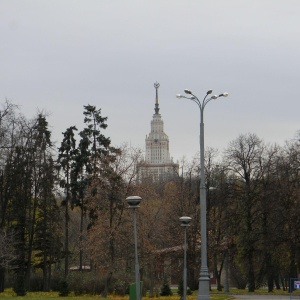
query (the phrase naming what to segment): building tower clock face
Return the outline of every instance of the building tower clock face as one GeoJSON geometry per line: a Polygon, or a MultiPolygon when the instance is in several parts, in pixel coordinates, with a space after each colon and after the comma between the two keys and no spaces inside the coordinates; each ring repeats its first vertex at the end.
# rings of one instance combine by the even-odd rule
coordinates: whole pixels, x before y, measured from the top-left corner
{"type": "Polygon", "coordinates": [[[158,141],[158,139],[154,139],[154,142],[157,143],[158,141]]]}

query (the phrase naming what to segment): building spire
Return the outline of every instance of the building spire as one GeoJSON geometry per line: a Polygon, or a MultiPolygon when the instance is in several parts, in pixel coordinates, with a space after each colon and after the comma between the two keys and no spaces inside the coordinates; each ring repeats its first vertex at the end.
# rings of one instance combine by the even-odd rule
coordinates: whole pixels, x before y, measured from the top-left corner
{"type": "Polygon", "coordinates": [[[157,81],[156,83],[155,81],[154,86],[156,90],[156,98],[155,107],[154,111],[155,109],[155,114],[159,114],[159,110],[158,97],[158,89],[160,86],[160,85],[157,81]]]}

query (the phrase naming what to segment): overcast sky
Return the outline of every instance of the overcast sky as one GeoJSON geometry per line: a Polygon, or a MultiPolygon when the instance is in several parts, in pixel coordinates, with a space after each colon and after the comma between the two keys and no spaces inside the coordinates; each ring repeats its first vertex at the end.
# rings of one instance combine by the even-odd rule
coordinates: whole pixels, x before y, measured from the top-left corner
{"type": "Polygon", "coordinates": [[[21,112],[31,119],[39,109],[50,113],[48,120],[55,140],[60,144],[63,130],[75,124],[81,130],[83,117],[83,105],[90,104],[102,109],[102,115],[108,117],[108,127],[104,134],[111,137],[112,145],[118,145],[127,142],[136,147],[145,148],[145,137],[150,131],[150,122],[154,113],[155,91],[153,83],[160,82],[159,95],[160,112],[164,121],[165,131],[170,140],[170,154],[176,160],[184,157],[191,159],[199,150],[199,110],[196,104],[186,99],[176,99],[175,95],[188,88],[202,100],[209,88],[217,94],[228,91],[229,97],[209,102],[205,109],[205,146],[222,150],[241,134],[254,133],[266,142],[283,145],[285,141],[294,138],[296,131],[300,129],[299,123],[300,105],[299,97],[300,47],[300,0],[168,0],[47,0],[0,0],[0,104],[7,99],[20,106],[21,112]]]}

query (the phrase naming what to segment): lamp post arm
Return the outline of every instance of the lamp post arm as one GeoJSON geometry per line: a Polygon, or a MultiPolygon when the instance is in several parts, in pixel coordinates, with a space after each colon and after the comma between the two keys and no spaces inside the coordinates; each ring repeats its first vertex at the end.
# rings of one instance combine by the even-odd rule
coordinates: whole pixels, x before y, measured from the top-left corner
{"type": "Polygon", "coordinates": [[[210,102],[212,100],[216,99],[211,97],[207,99],[203,102],[203,107],[205,107],[209,101],[210,102]]]}
{"type": "Polygon", "coordinates": [[[185,97],[188,99],[196,103],[201,111],[202,108],[202,105],[200,101],[196,96],[192,94],[192,97],[185,97]]]}
{"type": "Polygon", "coordinates": [[[215,100],[221,96],[219,96],[215,95],[207,99],[205,98],[203,102],[203,109],[207,104],[207,103],[211,101],[211,100],[215,100]]]}

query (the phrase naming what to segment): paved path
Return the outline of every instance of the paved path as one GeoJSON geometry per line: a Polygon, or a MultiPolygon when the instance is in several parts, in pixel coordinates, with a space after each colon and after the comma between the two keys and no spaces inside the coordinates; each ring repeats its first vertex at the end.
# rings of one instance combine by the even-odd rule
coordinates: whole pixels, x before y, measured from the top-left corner
{"type": "MultiPolygon", "coordinates": [[[[234,296],[236,300],[288,300],[290,299],[290,295],[283,295],[285,296],[277,295],[232,295],[234,296]]],[[[300,296],[298,295],[296,296],[292,296],[292,300],[300,299],[300,296]]]]}

